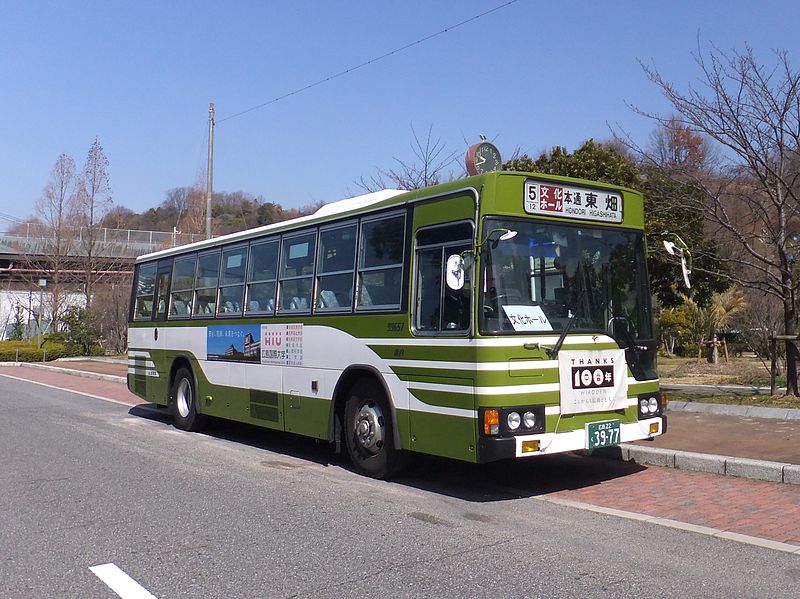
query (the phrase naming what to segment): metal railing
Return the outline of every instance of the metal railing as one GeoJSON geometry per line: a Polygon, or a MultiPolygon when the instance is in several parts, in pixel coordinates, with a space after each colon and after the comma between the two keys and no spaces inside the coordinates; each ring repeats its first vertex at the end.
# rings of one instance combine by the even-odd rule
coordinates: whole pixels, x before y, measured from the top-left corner
{"type": "MultiPolygon", "coordinates": [[[[62,247],[66,248],[69,254],[78,256],[86,254],[91,245],[94,255],[108,257],[135,257],[140,255],[194,242],[204,239],[204,235],[198,234],[173,233],[160,231],[147,231],[124,229],[97,228],[90,231],[85,228],[67,230],[62,240],[62,247]]],[[[22,223],[14,226],[12,230],[0,233],[0,243],[22,253],[43,254],[50,252],[55,245],[55,237],[52,231],[37,223],[22,223]]]]}

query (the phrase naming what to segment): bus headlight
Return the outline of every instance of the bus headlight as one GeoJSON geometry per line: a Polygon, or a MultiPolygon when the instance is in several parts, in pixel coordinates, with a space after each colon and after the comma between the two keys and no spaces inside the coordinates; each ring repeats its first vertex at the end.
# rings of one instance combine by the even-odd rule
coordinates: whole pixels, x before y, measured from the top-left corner
{"type": "Polygon", "coordinates": [[[638,406],[639,418],[650,418],[657,415],[661,412],[661,407],[658,394],[652,395],[648,394],[648,395],[639,397],[638,406]]]}
{"type": "Polygon", "coordinates": [[[512,431],[518,429],[521,423],[521,418],[518,412],[510,412],[507,417],[507,425],[509,430],[512,431]]]}
{"type": "Polygon", "coordinates": [[[534,428],[536,424],[536,418],[535,414],[531,411],[526,411],[523,415],[522,419],[523,423],[526,428],[534,428]]]}

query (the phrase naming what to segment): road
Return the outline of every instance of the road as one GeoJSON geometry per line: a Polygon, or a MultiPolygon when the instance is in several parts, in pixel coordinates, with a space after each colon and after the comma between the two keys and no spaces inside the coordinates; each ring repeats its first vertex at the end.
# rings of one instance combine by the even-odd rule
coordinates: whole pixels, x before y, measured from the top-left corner
{"type": "MultiPolygon", "coordinates": [[[[0,597],[119,597],[89,568],[111,562],[156,597],[531,597],[796,597],[800,592],[800,555],[596,511],[585,500],[631,508],[631,498],[659,497],[674,485],[698,486],[723,478],[572,456],[481,467],[428,458],[417,460],[410,475],[393,482],[376,481],[353,474],[325,445],[253,428],[216,423],[206,435],[174,430],[162,411],[106,401],[0,376],[0,451],[4,457],[0,473],[0,597]]],[[[800,507],[794,486],[724,479],[732,496],[750,492],[747,502],[784,501],[777,515],[787,525],[797,523],[800,507]]],[[[711,504],[693,509],[721,510],[711,504]]]]}

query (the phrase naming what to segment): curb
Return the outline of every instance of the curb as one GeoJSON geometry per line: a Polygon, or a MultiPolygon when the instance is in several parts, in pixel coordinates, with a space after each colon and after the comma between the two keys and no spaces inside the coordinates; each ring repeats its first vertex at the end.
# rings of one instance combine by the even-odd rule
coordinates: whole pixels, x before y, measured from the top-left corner
{"type": "Polygon", "coordinates": [[[54,360],[54,362],[77,362],[86,361],[93,362],[127,364],[127,358],[118,358],[102,356],[72,356],[70,357],[65,357],[54,360]]]}
{"type": "Polygon", "coordinates": [[[127,377],[98,373],[84,371],[33,362],[7,362],[5,363],[0,363],[0,366],[7,367],[28,366],[39,369],[53,371],[96,380],[100,380],[121,383],[127,383],[127,377]]]}
{"type": "Polygon", "coordinates": [[[603,458],[635,462],[641,465],[648,465],[737,477],[770,482],[800,485],[800,465],[745,458],[661,448],[651,448],[628,444],[622,444],[616,447],[596,450],[591,455],[603,458]]]}
{"type": "MultiPolygon", "coordinates": [[[[743,385],[729,385],[723,384],[719,385],[707,384],[687,384],[676,382],[663,382],[662,379],[661,390],[668,392],[672,391],[676,392],[693,393],[703,394],[701,393],[722,393],[741,396],[764,395],[769,395],[770,387],[751,386],[743,385]]],[[[778,390],[782,389],[778,386],[778,390]]]]}
{"type": "Polygon", "coordinates": [[[706,413],[759,418],[789,420],[800,420],[800,409],[790,408],[778,408],[744,405],[719,404],[699,402],[673,401],[668,402],[668,410],[673,411],[706,413]]]}

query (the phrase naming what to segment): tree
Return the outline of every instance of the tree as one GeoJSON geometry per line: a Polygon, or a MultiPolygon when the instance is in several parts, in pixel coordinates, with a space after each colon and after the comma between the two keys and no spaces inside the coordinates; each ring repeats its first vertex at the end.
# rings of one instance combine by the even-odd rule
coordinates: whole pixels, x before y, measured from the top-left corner
{"type": "MultiPolygon", "coordinates": [[[[715,258],[712,244],[702,242],[702,216],[693,211],[685,211],[679,215],[675,213],[673,197],[688,192],[685,188],[675,184],[647,165],[637,164],[633,157],[626,155],[626,147],[609,142],[601,143],[589,139],[571,154],[563,147],[555,147],[548,152],[544,152],[535,160],[524,154],[515,156],[503,165],[504,169],[531,172],[539,172],[579,178],[629,187],[642,191],[645,199],[645,232],[648,237],[650,250],[647,258],[652,290],[658,298],[661,305],[667,307],[677,307],[683,303],[683,292],[676,287],[677,274],[675,266],[659,246],[664,232],[668,230],[679,235],[694,247],[703,243],[704,252],[698,252],[697,259],[700,266],[715,258]]],[[[713,292],[725,289],[728,285],[710,276],[698,285],[697,300],[704,304],[713,292]]]]}
{"type": "Polygon", "coordinates": [[[114,354],[121,354],[125,352],[127,345],[127,321],[132,277],[128,276],[107,284],[97,285],[94,305],[91,310],[91,316],[96,326],[96,331],[99,336],[96,340],[102,340],[104,348],[114,354]]]}
{"type": "Polygon", "coordinates": [[[82,250],[84,278],[83,283],[87,309],[91,308],[93,291],[96,283],[102,275],[98,272],[101,261],[102,242],[100,222],[112,206],[110,182],[108,172],[109,162],[97,137],[90,147],[76,194],[76,219],[80,229],[80,245],[82,250]]]}
{"type": "MultiPolygon", "coordinates": [[[[783,316],[782,311],[782,302],[773,296],[750,289],[745,289],[744,293],[747,301],[747,307],[734,316],[731,324],[738,332],[737,339],[758,357],[765,369],[769,372],[771,365],[771,339],[781,333],[783,316]]],[[[785,366],[785,347],[778,345],[778,368],[782,371],[785,366]]]]}
{"type": "MultiPolygon", "coordinates": [[[[766,66],[757,59],[749,46],[727,53],[715,48],[705,53],[699,51],[694,56],[701,74],[701,87],[689,86],[684,92],[665,79],[654,66],[642,65],[645,73],[670,102],[676,114],[668,117],[636,108],[637,112],[665,126],[673,121],[693,134],[702,135],[719,144],[723,151],[714,177],[700,176],[692,164],[676,163],[661,171],[673,181],[691,184],[697,192],[684,198],[684,208],[702,213],[708,235],[713,237],[731,265],[727,272],[714,272],[733,283],[774,296],[783,305],[783,327],[785,335],[798,335],[797,293],[800,277],[797,268],[798,244],[800,237],[800,100],[800,73],[792,67],[786,51],[774,51],[774,65],[766,66]]],[[[792,342],[786,342],[788,392],[800,397],[797,373],[798,350],[792,342]]],[[[642,157],[658,168],[657,156],[642,150],[642,157]]]]}
{"type": "Polygon", "coordinates": [[[686,198],[693,196],[699,200],[700,192],[690,184],[670,178],[661,168],[646,163],[639,166],[642,181],[641,186],[645,204],[645,230],[650,250],[648,257],[648,267],[651,289],[657,296],[662,307],[677,307],[683,303],[686,294],[690,295],[697,303],[704,306],[709,303],[713,294],[724,291],[731,283],[718,273],[727,273],[726,262],[720,258],[716,238],[706,234],[703,214],[687,204],[686,198]],[[661,245],[662,240],[673,240],[672,235],[678,235],[691,249],[693,272],[704,275],[692,277],[690,290],[685,289],[676,264],[664,251],[661,245]]]}
{"type": "Polygon", "coordinates": [[[443,182],[445,169],[454,163],[456,153],[447,151],[445,145],[440,138],[432,139],[432,125],[430,125],[424,140],[419,137],[412,123],[411,127],[413,138],[411,147],[415,160],[408,162],[395,157],[396,167],[386,170],[378,170],[378,174],[366,178],[362,176],[355,184],[360,188],[368,192],[378,191],[393,186],[398,189],[411,190],[432,186],[443,182]]]}
{"type": "Polygon", "coordinates": [[[14,307],[14,319],[11,325],[7,338],[10,340],[20,341],[24,339],[26,330],[24,317],[22,313],[23,309],[21,305],[17,304],[14,307]]]}
{"type": "Polygon", "coordinates": [[[95,314],[89,310],[82,308],[71,306],[64,312],[63,321],[66,327],[65,340],[68,348],[78,350],[84,355],[91,355],[100,353],[98,341],[100,337],[100,328],[95,314]]]}
{"type": "Polygon", "coordinates": [[[65,308],[70,283],[74,284],[74,259],[76,236],[74,218],[76,199],[76,184],[75,163],[69,155],[61,154],[54,165],[47,183],[40,197],[35,204],[37,223],[33,227],[33,233],[38,239],[38,247],[25,253],[28,269],[31,274],[29,284],[35,288],[38,279],[44,276],[47,280],[47,297],[49,301],[49,310],[53,323],[57,323],[65,308]]]}
{"type": "Polygon", "coordinates": [[[710,363],[717,363],[718,359],[717,334],[725,329],[729,325],[736,314],[746,309],[747,305],[746,301],[741,291],[734,286],[721,293],[715,293],[712,297],[709,309],[709,325],[708,338],[711,342],[707,347],[707,361],[710,363]]]}
{"type": "Polygon", "coordinates": [[[503,164],[503,169],[530,172],[540,172],[603,182],[638,189],[641,183],[636,164],[625,157],[609,144],[599,143],[590,138],[571,154],[565,147],[555,147],[548,152],[544,152],[535,160],[524,154],[512,157],[512,159],[503,164]]]}
{"type": "Polygon", "coordinates": [[[685,305],[680,307],[668,308],[661,311],[659,318],[660,337],[664,344],[667,353],[671,355],[675,353],[676,346],[682,347],[688,339],[691,328],[685,305]]]}

